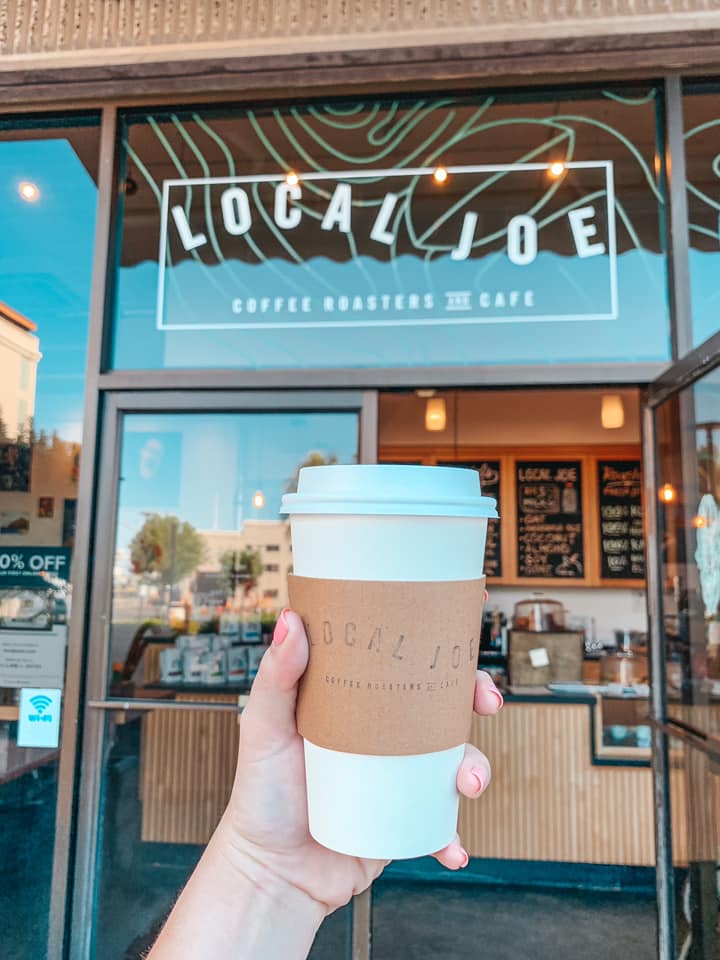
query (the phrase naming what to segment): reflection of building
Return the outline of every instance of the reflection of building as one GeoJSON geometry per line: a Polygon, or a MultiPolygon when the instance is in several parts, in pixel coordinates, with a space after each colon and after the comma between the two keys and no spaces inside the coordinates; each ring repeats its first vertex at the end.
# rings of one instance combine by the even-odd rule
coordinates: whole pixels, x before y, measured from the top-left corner
{"type": "Polygon", "coordinates": [[[68,443],[55,434],[30,433],[35,414],[38,363],[42,358],[36,324],[6,304],[0,301],[0,541],[3,546],[56,545],[72,546],[74,532],[79,445],[68,443]]]}
{"type": "Polygon", "coordinates": [[[4,303],[0,302],[0,414],[7,436],[13,438],[27,427],[29,419],[34,415],[37,374],[37,365],[41,357],[38,338],[34,332],[37,328],[34,323],[4,303]]]}
{"type": "Polygon", "coordinates": [[[292,567],[292,557],[289,522],[285,521],[270,521],[248,520],[239,531],[201,531],[201,535],[207,546],[208,559],[199,570],[220,570],[222,556],[229,552],[255,551],[259,553],[262,563],[262,573],[258,581],[258,596],[263,606],[275,608],[287,605],[287,575],[292,567]]]}

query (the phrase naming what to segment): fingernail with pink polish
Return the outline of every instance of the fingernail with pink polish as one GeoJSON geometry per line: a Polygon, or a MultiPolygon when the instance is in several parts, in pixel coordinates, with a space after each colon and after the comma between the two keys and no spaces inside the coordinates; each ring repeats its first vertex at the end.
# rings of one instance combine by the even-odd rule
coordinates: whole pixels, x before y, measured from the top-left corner
{"type": "Polygon", "coordinates": [[[497,712],[502,708],[504,703],[504,699],[502,695],[494,684],[489,688],[489,692],[493,694],[497,700],[497,712]]]}
{"type": "Polygon", "coordinates": [[[289,630],[289,625],[286,618],[287,610],[283,610],[276,624],[273,636],[273,644],[278,645],[282,644],[286,638],[289,630]]]}
{"type": "Polygon", "coordinates": [[[480,794],[484,792],[488,784],[488,777],[486,771],[482,768],[474,767],[470,772],[477,782],[477,793],[480,794]]]}

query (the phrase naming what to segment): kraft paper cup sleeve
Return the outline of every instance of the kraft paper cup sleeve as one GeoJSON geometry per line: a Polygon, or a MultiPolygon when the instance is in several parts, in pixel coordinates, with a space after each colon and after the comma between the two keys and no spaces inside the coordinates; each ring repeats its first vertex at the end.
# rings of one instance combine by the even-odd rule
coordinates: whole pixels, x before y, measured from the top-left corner
{"type": "Polygon", "coordinates": [[[297,710],[298,730],[305,739],[321,747],[348,753],[368,755],[416,755],[444,750],[465,743],[470,730],[484,600],[485,578],[459,581],[384,582],[311,578],[289,575],[290,605],[303,618],[310,645],[309,665],[300,685],[297,710]]]}

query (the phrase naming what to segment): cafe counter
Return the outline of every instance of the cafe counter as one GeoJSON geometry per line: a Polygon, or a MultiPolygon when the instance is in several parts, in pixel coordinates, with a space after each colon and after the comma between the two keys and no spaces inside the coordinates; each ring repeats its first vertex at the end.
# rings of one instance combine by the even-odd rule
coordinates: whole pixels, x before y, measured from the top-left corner
{"type": "MultiPolygon", "coordinates": [[[[503,710],[494,718],[473,718],[471,740],[491,758],[494,782],[480,802],[461,800],[460,833],[471,857],[515,860],[650,866],[655,862],[652,775],[648,761],[611,760],[596,753],[599,710],[603,709],[595,695],[558,695],[539,690],[507,696],[503,710]]],[[[157,711],[141,715],[141,750],[142,840],[175,843],[205,843],[219,820],[232,787],[240,721],[234,711],[157,711]]],[[[672,770],[672,811],[676,826],[675,858],[678,863],[687,862],[685,785],[680,770],[672,770]]],[[[238,702],[238,693],[176,690],[168,695],[187,701],[238,702]]]]}

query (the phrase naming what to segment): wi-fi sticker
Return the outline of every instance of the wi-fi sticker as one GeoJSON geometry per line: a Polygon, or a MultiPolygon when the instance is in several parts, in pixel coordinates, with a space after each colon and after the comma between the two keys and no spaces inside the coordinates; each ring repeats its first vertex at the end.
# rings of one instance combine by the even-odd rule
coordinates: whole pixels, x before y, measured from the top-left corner
{"type": "Polygon", "coordinates": [[[47,708],[52,704],[52,699],[44,695],[37,695],[29,699],[31,704],[36,709],[37,713],[42,715],[47,708]]]}
{"type": "Polygon", "coordinates": [[[16,740],[17,745],[23,747],[46,747],[57,748],[59,741],[59,733],[61,714],[62,690],[54,688],[22,688],[20,695],[20,704],[16,740]]]}

